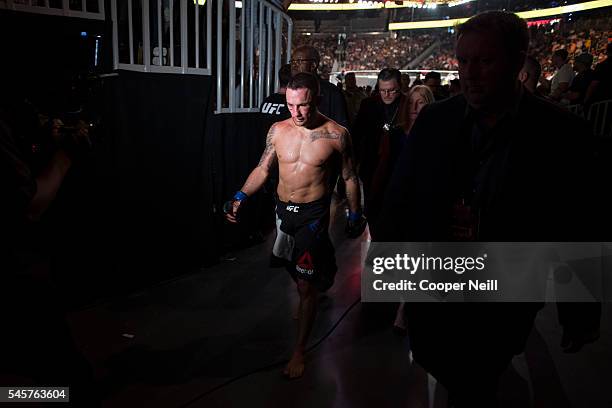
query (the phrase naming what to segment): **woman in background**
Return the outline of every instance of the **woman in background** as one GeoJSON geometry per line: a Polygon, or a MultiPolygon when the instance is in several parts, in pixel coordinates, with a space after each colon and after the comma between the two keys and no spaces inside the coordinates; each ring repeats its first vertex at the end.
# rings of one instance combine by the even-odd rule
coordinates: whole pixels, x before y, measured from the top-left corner
{"type": "Polygon", "coordinates": [[[418,115],[423,107],[434,102],[434,97],[432,92],[426,85],[416,85],[411,88],[408,94],[408,102],[406,105],[407,112],[405,114],[406,119],[403,127],[406,135],[408,135],[418,115]]]}
{"type": "MultiPolygon", "coordinates": [[[[426,85],[416,85],[411,88],[408,94],[408,101],[405,105],[405,109],[404,116],[405,120],[402,127],[404,131],[405,138],[408,137],[410,131],[423,107],[434,102],[434,96],[431,90],[426,85]]],[[[396,313],[396,317],[394,323],[394,331],[401,336],[406,335],[406,328],[404,320],[404,302],[401,302],[396,313]]]]}

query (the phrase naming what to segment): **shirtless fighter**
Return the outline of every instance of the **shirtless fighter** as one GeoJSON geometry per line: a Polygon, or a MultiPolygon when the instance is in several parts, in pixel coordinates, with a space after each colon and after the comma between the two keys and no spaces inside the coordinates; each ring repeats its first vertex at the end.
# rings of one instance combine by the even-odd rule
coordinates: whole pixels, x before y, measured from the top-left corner
{"type": "Polygon", "coordinates": [[[335,157],[341,157],[342,176],[346,183],[346,192],[350,209],[346,230],[348,237],[355,238],[360,236],[366,225],[365,217],[361,214],[359,181],[353,168],[351,137],[345,128],[318,112],[317,105],[319,86],[317,78],[311,73],[298,73],[287,84],[286,99],[291,118],[274,124],[267,135],[266,146],[258,166],[251,172],[242,188],[224,207],[227,219],[235,224],[238,211],[246,199],[262,187],[275,160],[279,167],[279,181],[277,189],[277,239],[274,250],[275,255],[287,259],[287,269],[296,283],[300,299],[297,342],[291,358],[283,373],[288,377],[297,378],[303,374],[305,346],[314,321],[318,294],[327,290],[332,286],[337,269],[333,248],[328,233],[330,217],[331,186],[335,185],[330,179],[334,173],[335,157]]]}

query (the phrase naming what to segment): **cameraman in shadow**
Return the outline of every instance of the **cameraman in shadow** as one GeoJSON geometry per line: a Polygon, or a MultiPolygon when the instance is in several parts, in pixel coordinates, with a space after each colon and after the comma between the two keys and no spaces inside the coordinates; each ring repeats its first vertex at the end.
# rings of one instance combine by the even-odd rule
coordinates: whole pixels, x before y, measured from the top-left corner
{"type": "Polygon", "coordinates": [[[70,403],[74,406],[99,406],[93,387],[93,375],[90,365],[77,349],[66,321],[61,299],[49,276],[51,244],[59,231],[47,228],[40,221],[54,201],[76,158],[90,146],[88,125],[81,121],[69,129],[59,120],[43,120],[32,103],[24,97],[18,81],[12,84],[6,84],[0,97],[0,219],[0,315],[3,326],[3,346],[0,350],[0,383],[4,386],[55,386],[70,387],[70,403]]]}

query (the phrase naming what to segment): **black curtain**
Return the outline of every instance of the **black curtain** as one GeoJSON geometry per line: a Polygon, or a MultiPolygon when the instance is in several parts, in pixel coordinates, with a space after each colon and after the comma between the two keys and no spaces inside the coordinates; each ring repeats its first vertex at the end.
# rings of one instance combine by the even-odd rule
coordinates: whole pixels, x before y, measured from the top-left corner
{"type": "Polygon", "coordinates": [[[265,146],[266,135],[271,123],[265,116],[259,113],[214,114],[208,122],[206,137],[207,150],[210,154],[209,158],[210,170],[213,180],[213,186],[215,201],[218,217],[216,217],[216,229],[220,233],[219,238],[220,250],[224,251],[237,247],[259,243],[259,234],[269,231],[274,225],[273,192],[274,187],[270,184],[248,199],[240,215],[240,221],[238,225],[231,225],[223,220],[222,211],[222,206],[224,202],[232,198],[235,192],[240,189],[250,172],[258,163],[265,146]]]}
{"type": "Polygon", "coordinates": [[[96,192],[98,207],[94,218],[99,220],[100,256],[106,258],[106,284],[129,290],[191,271],[197,267],[215,262],[217,256],[213,220],[211,177],[207,167],[204,145],[204,131],[208,113],[212,82],[209,76],[192,75],[148,74],[120,70],[118,76],[104,79],[101,94],[102,119],[95,146],[95,172],[99,188],[96,192]]]}

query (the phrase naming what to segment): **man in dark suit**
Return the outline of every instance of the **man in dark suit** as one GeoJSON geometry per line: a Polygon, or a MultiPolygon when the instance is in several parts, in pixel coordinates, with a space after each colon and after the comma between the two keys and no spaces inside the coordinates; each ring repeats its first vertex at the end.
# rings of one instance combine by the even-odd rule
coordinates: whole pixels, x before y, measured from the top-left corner
{"type": "Polygon", "coordinates": [[[357,153],[360,177],[363,183],[364,189],[365,213],[368,219],[371,235],[375,237],[377,220],[380,213],[384,192],[405,137],[403,128],[405,112],[406,97],[401,92],[401,74],[399,70],[391,68],[385,68],[379,72],[377,82],[379,93],[362,101],[353,127],[353,135],[354,145],[358,147],[357,153]]]}
{"type": "MultiPolygon", "coordinates": [[[[378,241],[392,242],[504,241],[511,242],[599,241],[602,237],[593,229],[597,222],[592,218],[602,213],[595,191],[599,188],[589,170],[592,157],[586,146],[589,130],[580,119],[526,91],[517,79],[525,60],[529,38],[526,22],[512,13],[495,11],[478,14],[459,27],[456,51],[463,94],[425,107],[416,121],[399,159],[385,197],[378,241]]],[[[410,303],[404,308],[414,359],[447,388],[453,407],[496,407],[497,380],[515,355],[522,351],[541,303],[410,303]]],[[[598,303],[569,311],[569,318],[563,321],[569,351],[576,351],[595,338],[599,323],[598,303]]]]}

